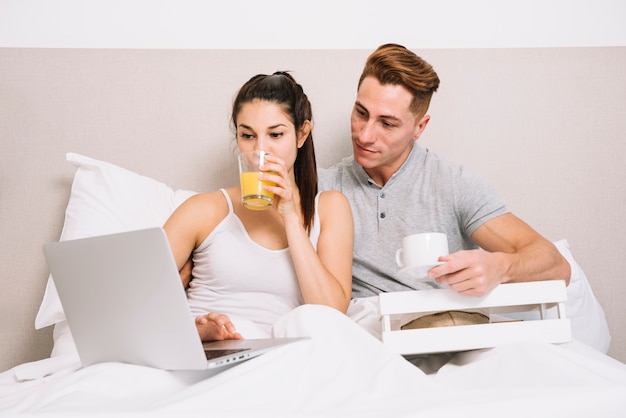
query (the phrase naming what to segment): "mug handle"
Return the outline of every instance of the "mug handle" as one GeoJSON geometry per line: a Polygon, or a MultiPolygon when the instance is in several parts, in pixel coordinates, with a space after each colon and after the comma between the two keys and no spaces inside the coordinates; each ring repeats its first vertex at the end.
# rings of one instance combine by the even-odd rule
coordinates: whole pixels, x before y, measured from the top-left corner
{"type": "Polygon", "coordinates": [[[403,254],[403,249],[401,248],[396,251],[396,262],[399,267],[404,267],[403,254]]]}

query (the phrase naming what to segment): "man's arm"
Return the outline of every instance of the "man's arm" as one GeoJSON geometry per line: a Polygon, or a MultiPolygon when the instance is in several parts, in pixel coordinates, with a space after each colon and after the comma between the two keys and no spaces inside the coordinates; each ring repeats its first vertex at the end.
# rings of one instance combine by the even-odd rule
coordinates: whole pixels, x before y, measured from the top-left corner
{"type": "Polygon", "coordinates": [[[526,223],[512,214],[508,213],[489,220],[472,234],[472,238],[483,250],[459,251],[439,259],[446,264],[430,269],[429,276],[437,279],[438,284],[449,284],[451,288],[460,293],[472,296],[484,295],[501,283],[564,279],[568,285],[571,272],[570,265],[553,244],[544,238],[526,223]]]}

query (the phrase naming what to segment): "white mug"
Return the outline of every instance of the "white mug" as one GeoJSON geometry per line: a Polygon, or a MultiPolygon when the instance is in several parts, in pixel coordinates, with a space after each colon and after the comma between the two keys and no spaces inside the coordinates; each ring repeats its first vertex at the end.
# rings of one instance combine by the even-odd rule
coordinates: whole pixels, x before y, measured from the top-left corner
{"type": "Polygon", "coordinates": [[[448,254],[448,242],[445,233],[437,233],[431,232],[429,233],[422,233],[410,235],[403,238],[402,243],[402,247],[396,251],[396,262],[399,267],[406,267],[434,265],[439,262],[437,258],[448,254]]]}

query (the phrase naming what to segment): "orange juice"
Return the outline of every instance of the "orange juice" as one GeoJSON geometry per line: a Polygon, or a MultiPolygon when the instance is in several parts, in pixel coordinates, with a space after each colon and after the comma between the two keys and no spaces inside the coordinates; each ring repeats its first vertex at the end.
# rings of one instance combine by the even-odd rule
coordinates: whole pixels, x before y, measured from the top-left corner
{"type": "Polygon", "coordinates": [[[269,208],[272,204],[274,196],[274,193],[268,191],[263,188],[263,185],[275,186],[274,182],[259,180],[259,172],[244,172],[240,174],[240,180],[242,193],[243,205],[249,209],[256,210],[263,210],[269,208]]]}

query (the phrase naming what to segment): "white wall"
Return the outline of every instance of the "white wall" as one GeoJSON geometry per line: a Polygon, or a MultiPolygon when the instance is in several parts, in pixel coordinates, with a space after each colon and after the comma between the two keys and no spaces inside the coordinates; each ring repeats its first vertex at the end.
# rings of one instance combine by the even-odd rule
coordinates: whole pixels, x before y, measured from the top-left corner
{"type": "Polygon", "coordinates": [[[0,0],[0,47],[137,48],[292,48],[296,49],[309,48],[357,48],[372,49],[382,43],[393,41],[415,48],[548,47],[556,46],[626,46],[626,0],[402,0],[312,0],[305,2],[286,0],[231,0],[219,3],[207,0],[0,0]]]}

